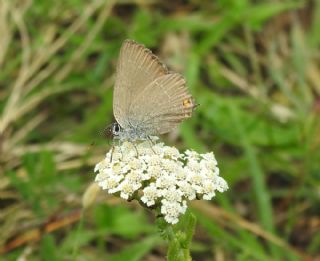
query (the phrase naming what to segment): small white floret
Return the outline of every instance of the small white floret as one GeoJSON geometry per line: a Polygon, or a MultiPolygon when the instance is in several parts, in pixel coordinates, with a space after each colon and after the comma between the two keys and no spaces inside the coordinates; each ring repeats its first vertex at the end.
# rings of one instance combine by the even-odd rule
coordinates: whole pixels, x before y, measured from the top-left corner
{"type": "Polygon", "coordinates": [[[151,183],[149,186],[143,189],[143,196],[141,198],[142,202],[144,202],[147,206],[151,206],[155,204],[155,200],[160,196],[160,192],[156,186],[155,187],[155,183],[151,183]]]}

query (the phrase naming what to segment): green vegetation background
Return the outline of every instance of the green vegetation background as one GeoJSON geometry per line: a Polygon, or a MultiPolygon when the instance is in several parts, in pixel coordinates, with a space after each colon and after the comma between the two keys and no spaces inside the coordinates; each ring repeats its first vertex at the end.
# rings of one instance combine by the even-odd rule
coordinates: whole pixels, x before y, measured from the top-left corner
{"type": "Polygon", "coordinates": [[[124,260],[165,260],[166,246],[157,234],[152,213],[146,212],[133,202],[127,203],[99,192],[95,201],[80,217],[82,196],[94,179],[93,167],[111,146],[100,133],[112,120],[112,89],[119,48],[124,39],[131,38],[151,48],[172,70],[180,72],[186,77],[190,90],[200,105],[191,119],[183,123],[177,131],[161,138],[167,143],[182,149],[191,148],[201,152],[214,151],[219,163],[221,174],[228,182],[231,189],[211,202],[195,202],[192,207],[198,218],[198,225],[192,248],[193,260],[320,260],[320,119],[320,33],[320,1],[192,0],[188,1],[78,0],[0,0],[0,254],[0,260],[124,260]]]}

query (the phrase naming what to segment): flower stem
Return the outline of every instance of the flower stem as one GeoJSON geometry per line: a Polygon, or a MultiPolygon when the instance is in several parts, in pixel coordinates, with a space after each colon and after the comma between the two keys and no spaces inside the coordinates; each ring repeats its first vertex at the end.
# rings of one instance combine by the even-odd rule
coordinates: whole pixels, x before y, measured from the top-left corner
{"type": "Polygon", "coordinates": [[[169,261],[193,261],[190,252],[190,248],[192,240],[196,225],[196,217],[189,211],[186,212],[183,222],[182,222],[176,226],[174,226],[165,223],[158,223],[159,227],[162,231],[163,235],[168,242],[168,246],[167,259],[169,261]]]}

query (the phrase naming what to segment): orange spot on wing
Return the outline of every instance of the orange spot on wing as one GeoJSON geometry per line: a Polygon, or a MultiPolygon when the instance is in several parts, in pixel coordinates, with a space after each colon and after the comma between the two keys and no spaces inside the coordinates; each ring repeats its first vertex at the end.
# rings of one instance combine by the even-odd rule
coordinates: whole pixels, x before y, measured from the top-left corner
{"type": "Polygon", "coordinates": [[[188,98],[183,100],[183,104],[184,108],[189,108],[193,106],[193,102],[192,102],[191,98],[188,98]]]}

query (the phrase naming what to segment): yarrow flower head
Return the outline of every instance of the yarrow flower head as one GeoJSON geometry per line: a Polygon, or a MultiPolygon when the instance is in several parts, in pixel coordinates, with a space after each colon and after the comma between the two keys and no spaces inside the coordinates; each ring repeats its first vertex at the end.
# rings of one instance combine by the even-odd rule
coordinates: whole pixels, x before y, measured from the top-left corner
{"type": "MultiPolygon", "coordinates": [[[[142,204],[147,207],[151,207],[157,210],[164,218],[169,223],[174,224],[179,221],[179,216],[186,212],[188,201],[196,199],[211,200],[216,194],[216,192],[223,192],[227,190],[228,186],[225,180],[219,176],[219,169],[213,153],[200,154],[194,151],[190,150],[181,153],[174,147],[167,146],[160,142],[152,143],[149,141],[134,142],[125,141],[116,146],[107,153],[105,158],[95,166],[96,175],[95,180],[103,190],[127,200],[137,199],[142,204]]],[[[154,137],[152,142],[156,142],[158,138],[154,137]]]]}

